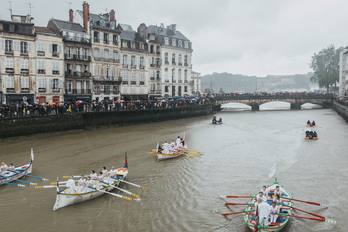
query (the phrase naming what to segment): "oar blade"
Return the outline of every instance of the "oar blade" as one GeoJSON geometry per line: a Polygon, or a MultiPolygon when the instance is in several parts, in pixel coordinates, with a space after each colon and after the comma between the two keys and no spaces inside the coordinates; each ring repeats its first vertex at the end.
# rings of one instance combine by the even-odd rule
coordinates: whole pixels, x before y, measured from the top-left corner
{"type": "Polygon", "coordinates": [[[329,219],[325,219],[325,222],[333,224],[336,224],[336,221],[334,220],[329,219]]]}
{"type": "Polygon", "coordinates": [[[239,211],[239,212],[225,213],[221,214],[224,216],[236,214],[240,214],[245,212],[243,211],[239,211]]]}

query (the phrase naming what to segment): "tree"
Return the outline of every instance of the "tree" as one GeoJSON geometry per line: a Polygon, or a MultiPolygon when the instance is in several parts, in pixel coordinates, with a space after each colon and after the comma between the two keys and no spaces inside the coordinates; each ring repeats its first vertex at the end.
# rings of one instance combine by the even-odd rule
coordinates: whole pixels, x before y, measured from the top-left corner
{"type": "Polygon", "coordinates": [[[313,76],[309,79],[314,83],[318,83],[319,87],[325,87],[329,93],[329,87],[336,84],[339,79],[339,61],[340,53],[343,49],[342,47],[335,49],[334,45],[329,45],[328,47],[321,50],[318,54],[314,53],[312,60],[310,64],[310,68],[312,68],[314,72],[313,76]]]}

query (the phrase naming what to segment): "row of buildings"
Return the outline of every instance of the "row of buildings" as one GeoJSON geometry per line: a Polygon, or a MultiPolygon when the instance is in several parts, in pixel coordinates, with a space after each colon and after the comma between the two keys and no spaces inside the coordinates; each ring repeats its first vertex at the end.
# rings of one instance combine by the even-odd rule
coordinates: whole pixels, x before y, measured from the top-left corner
{"type": "Polygon", "coordinates": [[[339,96],[347,96],[348,94],[348,45],[340,54],[340,60],[339,79],[339,96]]]}
{"type": "Polygon", "coordinates": [[[0,20],[0,102],[12,104],[28,103],[67,102],[74,102],[81,100],[90,102],[94,100],[98,102],[104,100],[143,100],[177,96],[198,95],[201,91],[200,74],[192,71],[192,42],[176,29],[175,24],[166,27],[141,24],[135,32],[130,25],[117,23],[114,10],[104,14],[96,14],[90,13],[88,2],[83,2],[81,10],[69,10],[69,20],[50,19],[46,27],[35,26],[31,16],[11,16],[12,21],[0,20]]]}

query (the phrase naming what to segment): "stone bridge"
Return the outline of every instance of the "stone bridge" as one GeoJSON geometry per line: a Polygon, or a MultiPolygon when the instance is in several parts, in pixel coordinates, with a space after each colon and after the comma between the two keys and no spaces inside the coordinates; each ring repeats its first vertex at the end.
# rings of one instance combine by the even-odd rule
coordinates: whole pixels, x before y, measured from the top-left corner
{"type": "Polygon", "coordinates": [[[324,94],[320,94],[298,95],[288,95],[245,95],[223,96],[216,96],[215,98],[218,104],[230,103],[233,102],[242,103],[251,106],[252,110],[259,110],[259,106],[265,103],[277,101],[287,102],[291,104],[291,109],[301,109],[301,105],[308,103],[317,104],[322,106],[325,108],[329,108],[333,105],[334,99],[334,95],[324,94]]]}

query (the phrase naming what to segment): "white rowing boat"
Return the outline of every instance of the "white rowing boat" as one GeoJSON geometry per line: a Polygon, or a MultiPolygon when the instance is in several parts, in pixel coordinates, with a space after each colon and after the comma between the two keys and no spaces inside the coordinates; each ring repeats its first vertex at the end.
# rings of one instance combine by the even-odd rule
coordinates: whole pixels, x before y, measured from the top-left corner
{"type": "Polygon", "coordinates": [[[32,172],[32,168],[34,157],[33,150],[31,150],[31,160],[29,163],[19,166],[15,167],[14,169],[10,169],[0,172],[0,185],[5,185],[3,184],[9,183],[15,181],[19,179],[27,174],[29,174],[32,172]]]}

